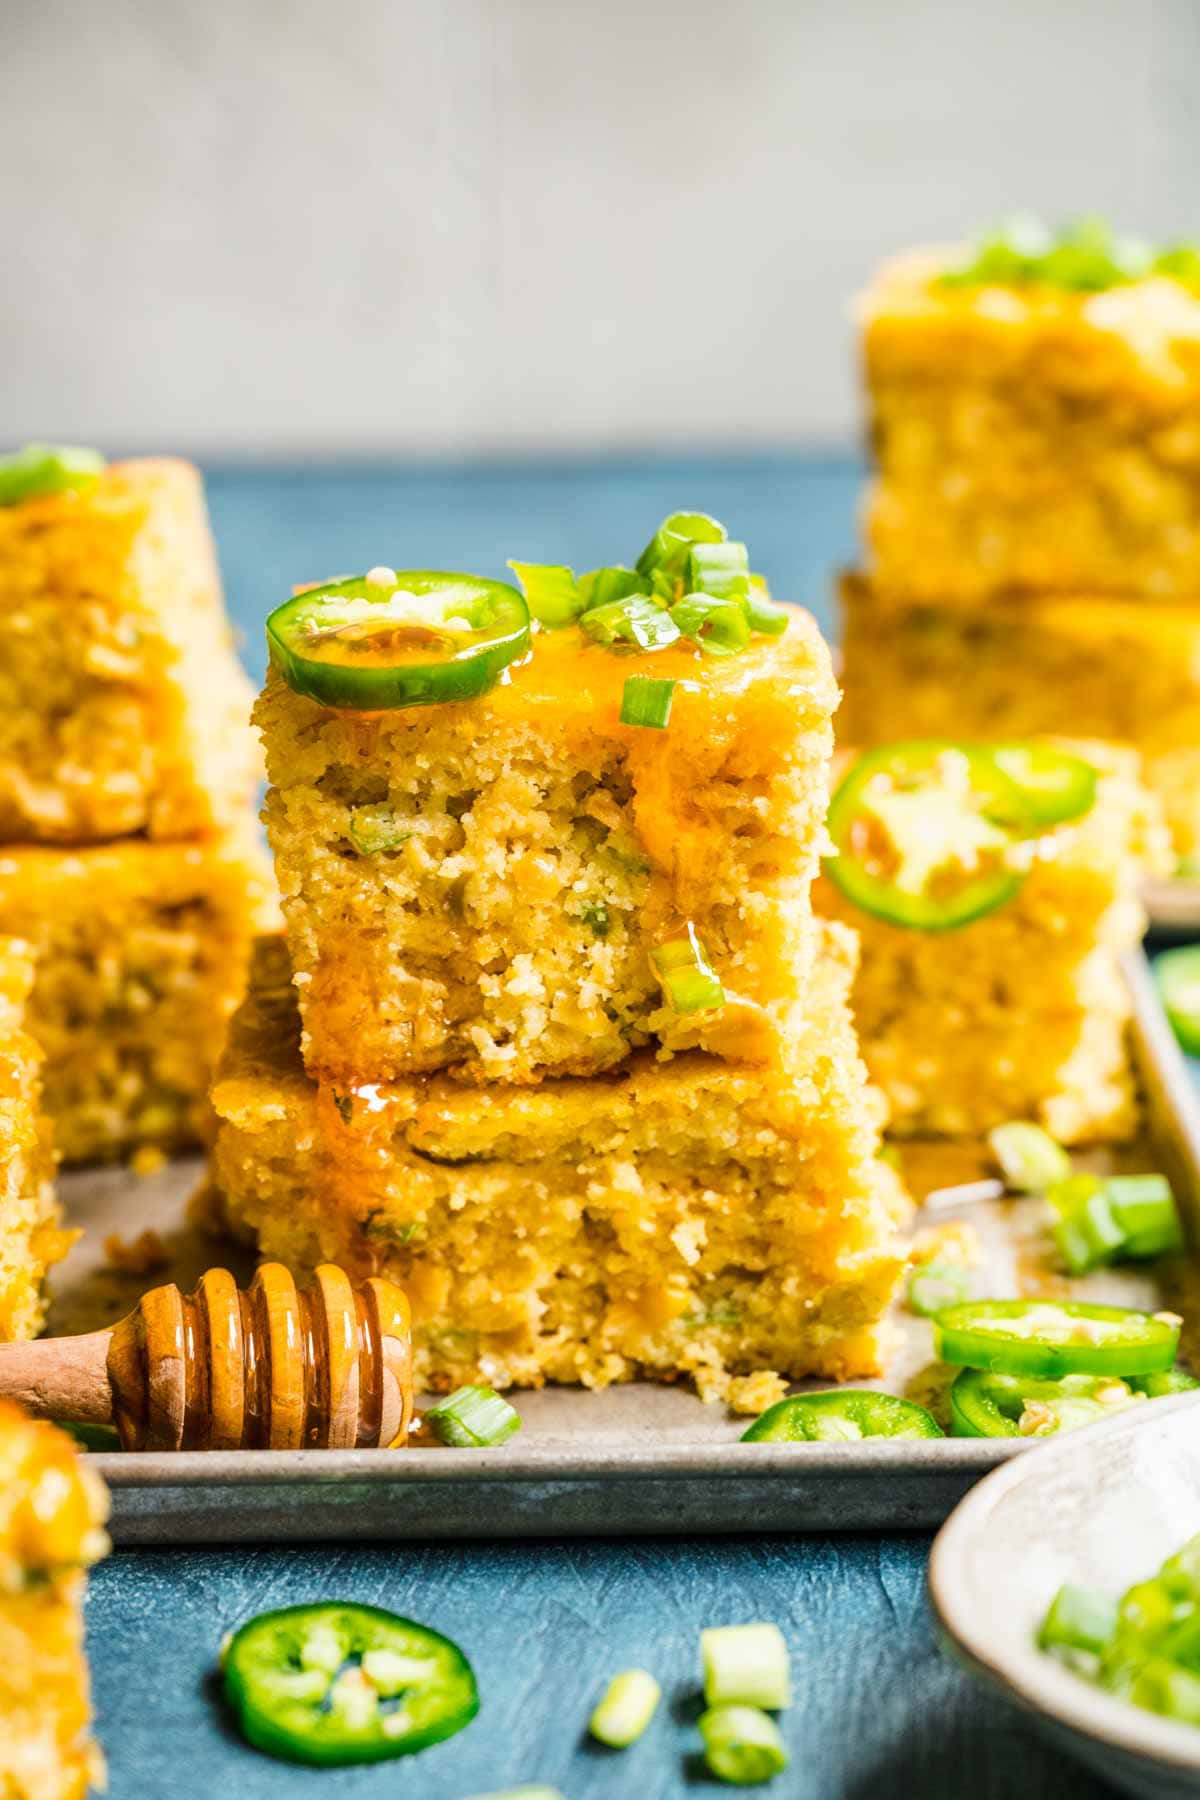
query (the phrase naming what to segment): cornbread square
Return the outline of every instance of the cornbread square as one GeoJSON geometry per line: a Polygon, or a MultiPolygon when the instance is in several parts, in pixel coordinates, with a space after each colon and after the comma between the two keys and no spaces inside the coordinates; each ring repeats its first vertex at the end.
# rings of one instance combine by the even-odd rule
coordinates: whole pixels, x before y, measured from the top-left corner
{"type": "Polygon", "coordinates": [[[865,524],[871,574],[884,597],[949,605],[1029,594],[1119,595],[1139,599],[1200,599],[1200,294],[1174,280],[1155,276],[1094,293],[1040,286],[946,286],[938,278],[954,260],[954,252],[918,251],[887,263],[860,305],[872,446],[879,473],[866,502],[865,524]]]}
{"type": "Polygon", "coordinates": [[[519,1082],[609,1069],[639,1046],[691,1047],[771,1061],[780,1026],[802,995],[814,952],[809,890],[822,847],[836,689],[827,648],[810,616],[796,611],[781,638],[757,638],[740,656],[708,661],[691,645],[620,656],[571,629],[536,634],[531,655],[488,694],[468,701],[371,713],[332,710],[292,691],[274,669],[256,709],[271,781],[264,818],[275,859],[304,1027],[303,1052],[310,1073],[343,1085],[450,1067],[463,1080],[519,1082]],[[729,997],[724,1010],[681,1019],[664,1005],[650,952],[690,923],[729,997]],[[668,730],[621,724],[624,681],[631,673],[678,680],[668,730]]]}
{"type": "Polygon", "coordinates": [[[1016,608],[970,613],[932,606],[892,608],[862,576],[848,575],[842,581],[843,702],[838,721],[841,741],[864,748],[915,736],[1005,740],[1059,734],[1068,722],[1073,735],[1134,746],[1142,755],[1146,780],[1161,798],[1179,857],[1200,849],[1200,609],[1147,602],[1135,604],[1098,597],[1029,599],[1016,608]]]}
{"type": "Polygon", "coordinates": [[[904,1199],[890,1167],[877,1159],[879,1103],[867,1087],[846,1004],[855,953],[852,935],[826,926],[792,1072],[782,1078],[692,1051],[665,1062],[643,1050],[608,1075],[471,1089],[441,1074],[343,1087],[313,1084],[299,1056],[300,1031],[286,953],[277,939],[262,943],[216,1079],[212,1182],[224,1222],[297,1271],[333,1259],[356,1274],[385,1273],[407,1288],[417,1321],[417,1377],[435,1390],[473,1381],[534,1387],[548,1380],[600,1387],[636,1376],[694,1379],[706,1398],[725,1394],[733,1378],[762,1370],[838,1377],[871,1374],[880,1366],[883,1314],[902,1264],[895,1230],[904,1199]]]}
{"type": "Polygon", "coordinates": [[[166,839],[210,832],[252,804],[259,768],[257,745],[248,723],[251,690],[232,646],[198,471],[180,460],[144,460],[110,465],[93,487],[0,507],[0,604],[6,624],[5,655],[0,661],[0,841],[91,841],[135,833],[166,839]]]}
{"type": "Polygon", "coordinates": [[[231,1012],[241,996],[253,936],[272,916],[267,862],[257,842],[246,835],[194,844],[161,844],[139,839],[70,850],[40,846],[0,849],[0,931],[18,934],[32,946],[37,970],[27,1009],[28,1027],[44,1053],[44,1093],[60,1153],[69,1162],[112,1158],[143,1145],[174,1149],[196,1141],[207,1118],[206,1089],[231,1012]]]}
{"type": "Polygon", "coordinates": [[[859,909],[823,874],[814,895],[820,912],[854,927],[861,937],[861,961],[852,1004],[866,1066],[889,1102],[889,1128],[896,1134],[973,1136],[1011,1119],[1033,1118],[1064,1144],[1129,1139],[1138,1127],[1137,1092],[1126,1039],[1131,1002],[1119,968],[1119,955],[1138,943],[1146,925],[1137,892],[1143,870],[1162,863],[1166,839],[1159,808],[1140,783],[1137,754],[1103,745],[1057,740],[1058,746],[1091,763],[1099,775],[1095,804],[1082,818],[1047,828],[1032,849],[1030,872],[1015,897],[997,910],[953,931],[928,932],[892,925],[859,909]]]}
{"type": "Polygon", "coordinates": [[[88,1733],[91,1716],[82,1613],[86,1567],[106,1552],[107,1493],[98,1478],[79,1463],[69,1436],[48,1423],[31,1421],[13,1404],[0,1400],[0,1794],[7,1800],[82,1800],[91,1785],[103,1786],[104,1760],[88,1733]]]}
{"type": "Polygon", "coordinates": [[[44,1317],[43,1283],[48,1268],[61,1259],[77,1234],[62,1230],[54,1183],[55,1163],[50,1122],[42,1107],[41,1050],[25,1029],[25,1013],[35,974],[31,946],[7,937],[0,940],[0,1342],[36,1336],[44,1317]]]}

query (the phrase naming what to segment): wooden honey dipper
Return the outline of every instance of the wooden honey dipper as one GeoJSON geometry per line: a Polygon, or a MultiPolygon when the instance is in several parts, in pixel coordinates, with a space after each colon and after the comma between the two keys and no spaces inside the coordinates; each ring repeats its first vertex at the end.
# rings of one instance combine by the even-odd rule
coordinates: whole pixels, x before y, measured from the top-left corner
{"type": "Polygon", "coordinates": [[[244,1293],[226,1269],[206,1271],[190,1296],[172,1284],[151,1289],[128,1316],[114,1327],[79,1336],[0,1345],[0,1394],[18,1401],[36,1416],[92,1424],[115,1423],[124,1450],[363,1448],[405,1443],[413,1404],[411,1316],[406,1296],[387,1279],[370,1278],[356,1288],[340,1267],[321,1265],[310,1288],[300,1292],[286,1267],[262,1264],[244,1293]]]}

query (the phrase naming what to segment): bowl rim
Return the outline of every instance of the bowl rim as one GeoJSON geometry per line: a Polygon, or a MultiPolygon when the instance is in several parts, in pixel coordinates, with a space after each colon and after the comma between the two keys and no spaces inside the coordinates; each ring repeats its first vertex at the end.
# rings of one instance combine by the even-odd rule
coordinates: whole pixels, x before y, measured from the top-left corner
{"type": "MultiPolygon", "coordinates": [[[[968,1591],[962,1576],[974,1553],[974,1545],[1004,1498],[1018,1485],[1049,1478],[1079,1456],[1079,1437],[1072,1433],[1058,1441],[1037,1446],[1033,1454],[1011,1459],[983,1478],[960,1502],[934,1539],[927,1571],[927,1588],[934,1615],[950,1646],[969,1668],[1029,1712],[1134,1759],[1175,1771],[1200,1774],[1200,1728],[1150,1713],[1099,1688],[1030,1642],[1025,1649],[997,1649],[987,1629],[957,1597],[968,1591]]],[[[1162,1428],[1173,1414],[1200,1409],[1200,1393],[1190,1393],[1155,1402],[1153,1408],[1139,1408],[1085,1428],[1090,1450],[1101,1451],[1104,1444],[1143,1429],[1162,1428]]]]}

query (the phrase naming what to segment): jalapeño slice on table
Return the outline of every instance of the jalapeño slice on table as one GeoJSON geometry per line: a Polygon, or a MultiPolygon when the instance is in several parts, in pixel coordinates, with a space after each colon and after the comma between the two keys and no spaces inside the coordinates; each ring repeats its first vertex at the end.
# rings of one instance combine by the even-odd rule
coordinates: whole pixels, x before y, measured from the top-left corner
{"type": "Polygon", "coordinates": [[[1181,1322],[1175,1314],[1150,1314],[1129,1309],[1075,1302],[1030,1299],[968,1301],[942,1309],[934,1318],[936,1354],[945,1362],[1005,1373],[1054,1379],[1077,1373],[1117,1376],[1147,1375],[1174,1367],[1181,1322]]]}
{"type": "Polygon", "coordinates": [[[741,1442],[822,1442],[855,1441],[867,1438],[939,1438],[944,1435],[932,1416],[919,1405],[883,1392],[847,1389],[792,1396],[768,1408],[743,1434],[741,1442]]]}
{"type": "Polygon", "coordinates": [[[1155,1398],[1196,1389],[1200,1384],[1182,1369],[1175,1368],[1144,1377],[1121,1378],[1079,1374],[1048,1380],[964,1367],[950,1388],[951,1435],[962,1437],[1011,1437],[1051,1435],[1090,1423],[1145,1398],[1155,1398]]]}
{"type": "Polygon", "coordinates": [[[380,567],[363,576],[323,584],[295,595],[269,615],[266,632],[271,656],[289,686],[329,707],[369,711],[460,700],[479,696],[494,685],[507,665],[528,651],[531,621],[524,597],[509,585],[469,575],[435,571],[394,571],[380,567]]]}
{"type": "Polygon", "coordinates": [[[387,1611],[354,1603],[324,1602],[263,1613],[237,1629],[223,1656],[225,1695],[246,1739],[258,1749],[285,1759],[328,1766],[380,1760],[414,1752],[454,1735],[473,1719],[480,1705],[473,1671],[457,1645],[433,1630],[387,1611]]]}
{"type": "Polygon", "coordinates": [[[1093,766],[1080,757],[1044,744],[1014,742],[989,746],[989,754],[1002,771],[1020,788],[1035,826],[1045,827],[1074,820],[1087,814],[1096,802],[1097,772],[1093,766]]]}
{"type": "Polygon", "coordinates": [[[944,740],[920,740],[887,745],[863,755],[840,783],[831,803],[828,822],[836,853],[824,865],[831,880],[861,909],[893,925],[929,931],[953,930],[987,914],[1013,898],[1026,876],[1018,841],[1037,827],[1024,793],[984,749],[944,740]]]}

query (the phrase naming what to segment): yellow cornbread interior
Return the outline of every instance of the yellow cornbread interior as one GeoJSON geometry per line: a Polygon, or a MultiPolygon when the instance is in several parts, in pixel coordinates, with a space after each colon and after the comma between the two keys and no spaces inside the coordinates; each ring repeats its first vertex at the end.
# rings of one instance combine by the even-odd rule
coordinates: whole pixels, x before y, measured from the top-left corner
{"type": "Polygon", "coordinates": [[[23,1027],[34,973],[31,948],[18,940],[0,938],[0,1342],[36,1336],[44,1315],[43,1283],[47,1268],[60,1260],[77,1234],[62,1229],[54,1188],[55,1163],[50,1122],[42,1109],[41,1050],[23,1027]]]}
{"type": "Polygon", "coordinates": [[[259,768],[257,747],[247,721],[251,690],[232,646],[198,472],[186,463],[164,459],[112,464],[87,491],[56,494],[0,509],[0,595],[5,623],[5,655],[0,661],[0,841],[90,841],[141,832],[159,838],[181,838],[225,825],[251,802],[259,768]]]}
{"type": "Polygon", "coordinates": [[[7,1800],[82,1800],[91,1785],[103,1783],[103,1759],[88,1735],[90,1712],[88,1674],[83,1649],[82,1605],[85,1567],[106,1552],[107,1495],[100,1481],[78,1463],[70,1439],[51,1425],[30,1420],[14,1405],[0,1400],[0,1794],[7,1800]]]}
{"type": "MultiPolygon", "coordinates": [[[[1141,873],[1170,862],[1160,808],[1141,783],[1137,754],[1107,746],[1058,739],[1060,747],[1090,762],[1099,772],[1095,805],[1080,819],[1047,829],[1032,846],[1029,873],[1015,897],[993,912],[953,931],[929,932],[895,926],[860,909],[824,874],[814,890],[818,912],[853,926],[861,937],[861,960],[853,991],[853,1009],[867,1068],[889,1102],[889,1129],[898,1134],[978,1135],[1011,1118],[1035,1118],[1064,1144],[1128,1139],[1137,1129],[1136,1088],[1126,1040],[1130,1003],[1117,958],[1139,941],[1146,923],[1137,894],[1141,873]]],[[[854,754],[839,756],[839,773],[853,764],[854,754]]]]}
{"type": "Polygon", "coordinates": [[[1200,849],[1200,609],[1145,601],[1135,604],[1098,597],[1027,598],[1018,606],[955,612],[953,608],[889,607],[871,584],[853,575],[841,583],[844,699],[837,719],[840,742],[865,748],[905,738],[1023,739],[1060,733],[1066,717],[1079,737],[1131,745],[1142,753],[1145,779],[1163,803],[1177,856],[1200,849]]]}
{"type": "Polygon", "coordinates": [[[44,1054],[44,1094],[60,1153],[68,1161],[108,1158],[143,1144],[171,1149],[197,1141],[207,1120],[206,1088],[231,1012],[241,995],[252,938],[272,917],[269,874],[258,843],[248,834],[196,844],[160,844],[138,839],[72,850],[35,846],[0,849],[0,930],[21,934],[36,954],[36,975],[27,1008],[28,1026],[44,1054]]]}
{"type": "Polygon", "coordinates": [[[698,1044],[719,1054],[772,1061],[781,1023],[802,995],[814,951],[809,889],[821,853],[836,690],[827,649],[808,614],[795,613],[783,638],[755,640],[741,656],[706,660],[690,645],[627,657],[590,643],[577,628],[536,634],[531,655],[488,695],[468,702],[367,714],[331,710],[291,691],[274,671],[256,708],[271,780],[265,818],[278,874],[304,1026],[303,1052],[310,1071],[332,1081],[386,1079],[447,1066],[469,1081],[529,1082],[551,1075],[587,1075],[614,1066],[642,1045],[698,1044]],[[690,921],[733,1004],[686,1027],[664,1006],[650,952],[690,921]],[[678,681],[668,731],[625,726],[619,720],[624,680],[635,672],[678,681]]]}
{"type": "Polygon", "coordinates": [[[664,1062],[643,1051],[606,1076],[470,1089],[443,1076],[319,1088],[305,1074],[287,956],[277,939],[259,944],[246,1003],[237,1014],[213,1090],[217,1127],[211,1175],[227,1223],[297,1270],[332,1259],[358,1273],[384,1272],[407,1288],[416,1315],[419,1380],[441,1390],[466,1381],[535,1386],[549,1380],[599,1387],[638,1376],[693,1379],[706,1397],[725,1394],[733,1378],[762,1370],[843,1378],[877,1371],[881,1354],[881,1319],[902,1264],[895,1229],[903,1198],[891,1170],[878,1160],[878,1107],[865,1082],[846,1003],[854,956],[852,935],[827,926],[787,1076],[691,1052],[664,1062]]]}
{"type": "Polygon", "coordinates": [[[1090,594],[1183,600],[1200,599],[1200,296],[1174,280],[1152,278],[1089,294],[1047,287],[944,286],[936,279],[950,260],[946,252],[915,252],[886,265],[859,307],[877,479],[868,493],[864,520],[872,575],[884,597],[949,605],[1020,593],[1090,594]]]}

